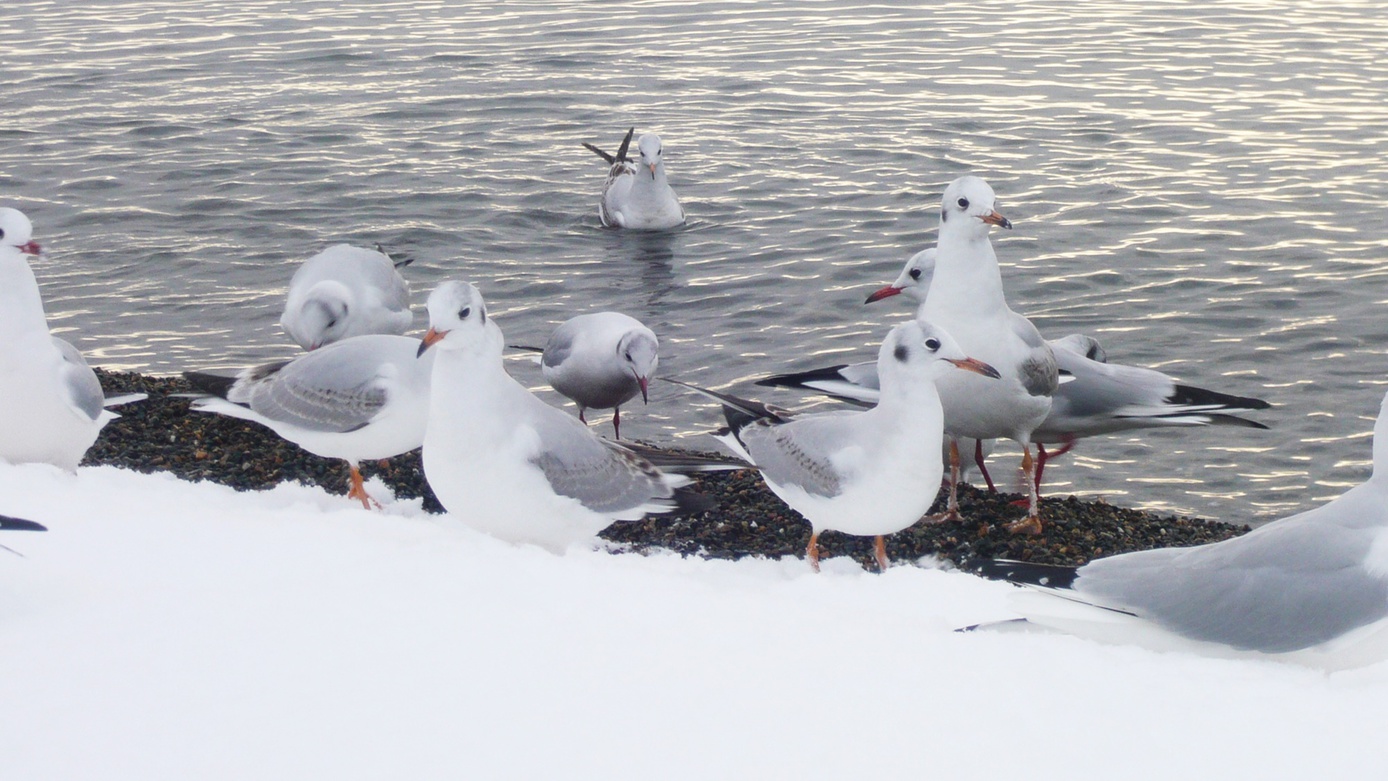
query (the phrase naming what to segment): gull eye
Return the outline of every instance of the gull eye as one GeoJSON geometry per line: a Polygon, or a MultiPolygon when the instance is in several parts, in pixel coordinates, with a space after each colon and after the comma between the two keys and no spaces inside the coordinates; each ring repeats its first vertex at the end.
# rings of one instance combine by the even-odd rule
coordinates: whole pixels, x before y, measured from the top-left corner
{"type": "Polygon", "coordinates": [[[969,200],[965,197],[960,197],[957,202],[959,207],[966,210],[969,208],[970,204],[969,200]]]}
{"type": "Polygon", "coordinates": [[[460,320],[466,320],[470,316],[471,312],[470,306],[465,306],[458,311],[458,316],[460,320]]]}
{"type": "Polygon", "coordinates": [[[917,268],[910,269],[909,276],[914,280],[919,280],[921,276],[921,269],[917,268]]]}
{"type": "Polygon", "coordinates": [[[939,350],[941,346],[941,342],[937,339],[933,338],[929,338],[924,343],[925,347],[932,352],[935,352],[939,350]]]}

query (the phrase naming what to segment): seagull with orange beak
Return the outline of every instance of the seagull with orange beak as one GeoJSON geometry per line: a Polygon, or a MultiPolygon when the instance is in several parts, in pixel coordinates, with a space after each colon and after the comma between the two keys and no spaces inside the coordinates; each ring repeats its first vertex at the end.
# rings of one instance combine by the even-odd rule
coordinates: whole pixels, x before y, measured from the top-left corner
{"type": "Polygon", "coordinates": [[[685,213],[667,179],[663,161],[663,146],[660,137],[653,133],[645,133],[637,139],[637,161],[629,159],[627,154],[634,131],[632,127],[614,156],[590,144],[583,145],[603,158],[610,166],[599,206],[599,216],[604,227],[616,227],[632,230],[658,231],[673,229],[685,222],[685,213]]]}

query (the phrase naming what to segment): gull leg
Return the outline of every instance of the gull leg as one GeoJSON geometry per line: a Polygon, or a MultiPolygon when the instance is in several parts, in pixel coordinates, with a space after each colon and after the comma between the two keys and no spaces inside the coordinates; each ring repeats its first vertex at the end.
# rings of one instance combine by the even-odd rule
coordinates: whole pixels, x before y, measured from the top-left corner
{"type": "Polygon", "coordinates": [[[928,515],[923,519],[928,523],[933,524],[960,520],[961,516],[958,509],[957,488],[961,478],[960,459],[957,439],[950,437],[950,458],[951,476],[946,511],[933,515],[928,515]]]}
{"type": "Polygon", "coordinates": [[[614,429],[614,438],[620,440],[620,433],[619,429],[620,423],[620,412],[619,407],[615,407],[612,421],[614,429]]]}
{"type": "Polygon", "coordinates": [[[977,438],[974,457],[976,464],[984,478],[990,492],[995,493],[997,489],[985,465],[985,457],[983,451],[983,441],[977,438]]]}
{"type": "Polygon", "coordinates": [[[1039,517],[1039,500],[1035,474],[1035,462],[1032,457],[1029,444],[1023,443],[1024,451],[1022,466],[1025,481],[1029,491],[1028,504],[1028,515],[1024,518],[1006,525],[1007,530],[1014,534],[1023,534],[1034,535],[1042,533],[1042,523],[1039,517]]]}
{"type": "Polygon", "coordinates": [[[580,421],[586,424],[587,422],[585,416],[585,408],[580,406],[579,411],[579,417],[580,421]]]}
{"type": "Polygon", "coordinates": [[[370,510],[374,505],[377,510],[382,507],[364,490],[364,481],[356,463],[349,463],[350,474],[349,479],[350,486],[347,497],[359,500],[364,508],[370,510]]]}
{"type": "Polygon", "coordinates": [[[1046,463],[1051,459],[1068,453],[1075,445],[1077,440],[1072,436],[1066,435],[1064,442],[1060,448],[1048,454],[1043,444],[1038,443],[1037,448],[1038,453],[1035,477],[1036,488],[1038,493],[1043,479],[1043,474],[1046,463]]]}
{"type": "Polygon", "coordinates": [[[879,570],[879,572],[884,572],[888,569],[889,563],[885,547],[884,535],[877,535],[875,538],[874,553],[879,570]]]}
{"type": "Polygon", "coordinates": [[[806,556],[813,572],[820,573],[818,539],[819,535],[819,531],[813,531],[807,549],[806,556]]]}

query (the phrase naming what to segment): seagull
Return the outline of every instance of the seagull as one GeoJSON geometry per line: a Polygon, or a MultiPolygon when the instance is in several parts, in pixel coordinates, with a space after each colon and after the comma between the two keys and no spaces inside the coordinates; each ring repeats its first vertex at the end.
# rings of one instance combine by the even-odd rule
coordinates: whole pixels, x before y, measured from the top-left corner
{"type": "Polygon", "coordinates": [[[1111,642],[1137,644],[1165,650],[1182,648],[1215,654],[1281,659],[1332,669],[1353,667],[1388,659],[1388,398],[1384,397],[1373,433],[1373,464],[1370,479],[1323,506],[1266,524],[1243,536],[1195,547],[1148,550],[1099,559],[1079,567],[1048,566],[1008,561],[984,561],[974,565],[979,574],[1035,586],[1041,593],[1019,594],[1017,605],[1026,622],[1111,642]]]}
{"type": "Polygon", "coordinates": [[[430,327],[416,351],[423,356],[435,354],[428,429],[424,439],[423,465],[427,482],[445,508],[463,523],[508,541],[536,544],[559,552],[576,543],[588,543],[610,523],[678,509],[685,497],[676,491],[689,483],[687,476],[664,472],[629,448],[594,435],[585,424],[540,400],[507,374],[502,363],[503,337],[475,285],[451,280],[437,287],[428,299],[430,327]]]}
{"type": "Polygon", "coordinates": [[[864,411],[835,411],[799,416],[755,402],[681,383],[722,403],[728,427],[716,436],[734,453],[756,467],[770,489],[812,524],[806,556],[815,572],[819,570],[818,538],[825,529],[875,537],[875,558],[881,572],[888,567],[884,538],[917,522],[929,509],[939,491],[943,469],[939,455],[943,434],[943,414],[936,384],[956,367],[996,380],[1000,377],[994,368],[968,356],[945,330],[918,318],[894,327],[880,346],[877,367],[883,390],[877,405],[864,411]]]}
{"type": "Polygon", "coordinates": [[[614,436],[620,440],[620,405],[639,395],[646,403],[649,380],[658,366],[658,339],[651,330],[635,318],[616,312],[601,312],[576,316],[556,327],[543,350],[541,361],[543,376],[556,391],[574,401],[579,406],[579,420],[586,422],[585,409],[613,409],[614,436]]]}
{"type": "Polygon", "coordinates": [[[668,230],[685,223],[685,213],[667,180],[662,158],[663,149],[660,137],[653,133],[645,133],[637,139],[638,161],[632,161],[627,156],[634,130],[634,126],[627,134],[615,155],[610,154],[591,144],[584,143],[585,147],[602,157],[610,166],[599,207],[599,215],[603,226],[652,231],[668,230]]]}
{"type": "Polygon", "coordinates": [[[397,263],[382,251],[339,244],[330,247],[305,261],[293,275],[280,323],[286,334],[303,348],[310,351],[339,340],[365,334],[403,334],[411,325],[414,317],[409,305],[409,286],[397,269],[412,261],[406,260],[397,263]]]}
{"type": "Polygon", "coordinates": [[[366,493],[358,466],[361,461],[386,459],[419,448],[425,439],[432,358],[417,359],[418,340],[396,335],[365,335],[344,339],[287,361],[271,363],[243,370],[234,376],[184,371],[184,376],[197,390],[210,395],[194,400],[192,409],[256,422],[273,430],[277,435],[320,457],[346,460],[350,471],[349,496],[368,509],[376,502],[366,493]]]}
{"type": "Polygon", "coordinates": [[[11,463],[49,463],[73,472],[104,426],[118,416],[104,407],[145,397],[139,394],[106,400],[97,377],[78,350],[68,342],[50,335],[38,284],[25,256],[40,256],[40,246],[32,240],[32,223],[21,210],[0,207],[0,458],[11,463]]]}
{"type": "MultiPolygon", "coordinates": [[[[1032,441],[1039,445],[1035,479],[1039,491],[1046,461],[1068,452],[1079,439],[1137,429],[1215,425],[1267,429],[1265,425],[1229,413],[1269,409],[1269,403],[1258,398],[1236,396],[1181,383],[1166,374],[1154,370],[1108,362],[1106,352],[1096,339],[1079,333],[1048,341],[1056,358],[1062,381],[1054,394],[1050,413],[1032,433],[1032,441]],[[1057,450],[1047,452],[1045,444],[1061,445],[1057,450]]],[[[913,254],[895,281],[868,296],[867,304],[903,293],[923,306],[934,275],[936,250],[932,248],[913,254]]],[[[858,401],[868,400],[864,389],[875,381],[863,378],[866,372],[860,369],[832,376],[825,370],[818,381],[858,401]],[[832,385],[835,379],[852,387],[851,377],[860,377],[857,388],[832,385]]]]}

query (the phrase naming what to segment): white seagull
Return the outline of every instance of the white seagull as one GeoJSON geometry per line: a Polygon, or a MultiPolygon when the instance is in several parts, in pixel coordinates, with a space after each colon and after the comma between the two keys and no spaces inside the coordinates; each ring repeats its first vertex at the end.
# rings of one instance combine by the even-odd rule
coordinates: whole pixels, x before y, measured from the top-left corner
{"type": "Polygon", "coordinates": [[[14,208],[0,208],[0,458],[11,463],[49,463],[73,472],[106,423],[118,417],[104,406],[144,397],[141,395],[106,400],[97,377],[76,347],[50,334],[39,289],[26,257],[40,255],[40,246],[32,240],[32,224],[25,214],[14,208]]]}
{"type": "Polygon", "coordinates": [[[616,312],[601,312],[576,316],[566,321],[554,330],[544,348],[541,360],[543,376],[556,391],[578,404],[580,420],[586,422],[585,409],[613,409],[614,436],[620,440],[620,405],[640,395],[643,402],[647,402],[649,381],[658,367],[658,339],[651,330],[635,318],[616,312]]]}
{"type": "MultiPolygon", "coordinates": [[[[1110,363],[1101,345],[1092,337],[1076,334],[1050,341],[1061,376],[1061,383],[1054,394],[1050,413],[1031,435],[1039,450],[1035,479],[1039,490],[1046,461],[1070,450],[1079,439],[1137,429],[1218,425],[1265,429],[1264,425],[1229,413],[1267,409],[1270,405],[1261,399],[1235,396],[1181,383],[1166,374],[1151,369],[1110,363]],[[1045,451],[1044,444],[1060,445],[1059,450],[1045,451]]],[[[863,363],[767,378],[765,384],[816,389],[835,397],[860,403],[873,403],[877,395],[874,365],[863,363]]],[[[922,305],[934,276],[936,250],[932,248],[913,255],[895,281],[868,296],[867,304],[902,293],[922,305]]],[[[984,478],[993,485],[985,470],[984,478]]]]}
{"type": "Polygon", "coordinates": [[[344,339],[285,362],[278,362],[247,369],[233,376],[186,371],[184,375],[196,389],[212,395],[194,400],[191,408],[256,422],[273,430],[279,436],[319,456],[347,461],[350,469],[349,496],[369,509],[374,501],[365,491],[358,465],[361,461],[387,459],[421,447],[427,422],[432,356],[422,361],[417,356],[419,340],[395,335],[367,335],[344,339]]]}
{"type": "Polygon", "coordinates": [[[608,154],[592,144],[584,143],[585,147],[602,157],[610,166],[599,206],[599,214],[602,224],[606,227],[656,231],[673,229],[685,222],[685,213],[667,179],[663,163],[663,149],[660,137],[653,133],[645,133],[637,139],[638,160],[634,161],[626,157],[635,128],[628,131],[616,155],[608,154]]]}
{"type": "Polygon", "coordinates": [[[1052,567],[1018,562],[988,561],[974,565],[981,574],[1034,585],[1047,593],[1020,593],[1016,606],[1029,623],[1110,642],[1136,644],[1164,650],[1184,649],[1217,655],[1281,659],[1328,669],[1345,669],[1388,659],[1388,399],[1385,395],[1373,433],[1373,464],[1370,478],[1324,506],[1261,526],[1244,536],[1202,546],[1141,551],[1096,560],[1080,567],[1052,567]]]}
{"type": "Polygon", "coordinates": [[[420,354],[435,353],[428,429],[424,439],[423,464],[428,483],[449,513],[468,525],[508,541],[530,543],[560,551],[575,543],[587,543],[614,521],[641,519],[645,514],[676,510],[681,499],[676,490],[689,482],[687,477],[665,473],[624,445],[597,437],[583,423],[538,399],[506,373],[502,363],[503,336],[475,286],[452,280],[439,286],[428,298],[430,327],[422,342],[416,342],[420,354]]]}
{"type": "Polygon", "coordinates": [[[996,381],[999,376],[994,368],[968,356],[946,331],[919,318],[892,328],[882,344],[876,366],[883,390],[876,406],[862,411],[833,411],[797,417],[756,402],[683,384],[721,402],[729,428],[718,435],[728,448],[759,470],[769,488],[810,522],[812,529],[806,557],[818,572],[818,538],[825,529],[875,537],[875,556],[881,571],[888,566],[883,537],[913,525],[928,511],[940,489],[943,466],[939,456],[943,434],[943,413],[935,385],[957,367],[996,381]]]}
{"type": "Polygon", "coordinates": [[[280,322],[285,332],[304,349],[313,350],[341,339],[368,334],[403,334],[411,325],[414,317],[409,304],[409,285],[397,270],[411,261],[406,260],[398,264],[381,251],[340,244],[330,247],[308,259],[299,267],[291,279],[285,307],[280,322]]]}

